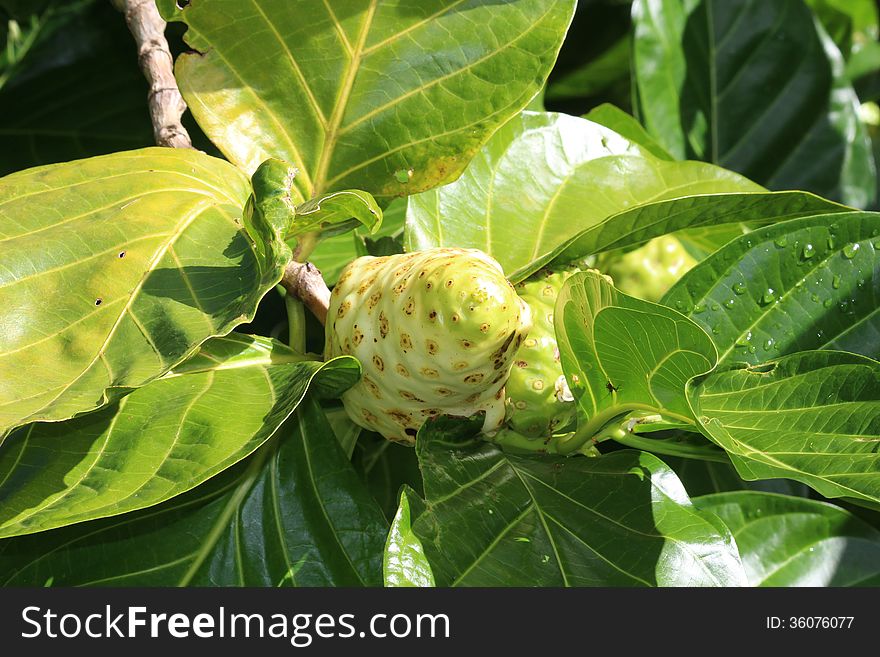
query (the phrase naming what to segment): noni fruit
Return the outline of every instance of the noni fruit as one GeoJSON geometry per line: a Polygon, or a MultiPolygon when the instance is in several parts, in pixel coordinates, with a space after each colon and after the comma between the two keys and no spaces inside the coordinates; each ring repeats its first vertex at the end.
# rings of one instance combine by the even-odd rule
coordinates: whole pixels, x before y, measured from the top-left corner
{"type": "Polygon", "coordinates": [[[553,314],[556,300],[563,283],[575,270],[554,272],[543,271],[516,286],[517,293],[530,305],[533,325],[532,329],[515,355],[514,364],[506,389],[507,424],[515,432],[529,439],[535,439],[534,449],[541,449],[541,443],[536,439],[549,439],[553,432],[564,428],[575,421],[576,407],[562,371],[553,321],[553,314]]]}
{"type": "Polygon", "coordinates": [[[690,269],[698,263],[684,248],[679,240],[672,236],[666,235],[652,240],[634,250],[621,255],[615,255],[600,262],[598,267],[613,278],[618,289],[626,294],[654,302],[659,301],[669,288],[690,269]]]}
{"type": "Polygon", "coordinates": [[[358,258],[346,267],[333,290],[327,319],[325,353],[328,358],[344,354],[356,356],[363,366],[363,379],[341,397],[351,420],[394,441],[412,444],[419,428],[427,418],[441,414],[468,416],[485,410],[484,432],[492,432],[503,423],[505,411],[504,389],[515,355],[531,327],[531,310],[506,279],[499,264],[485,253],[473,249],[437,248],[405,254],[358,258]]]}

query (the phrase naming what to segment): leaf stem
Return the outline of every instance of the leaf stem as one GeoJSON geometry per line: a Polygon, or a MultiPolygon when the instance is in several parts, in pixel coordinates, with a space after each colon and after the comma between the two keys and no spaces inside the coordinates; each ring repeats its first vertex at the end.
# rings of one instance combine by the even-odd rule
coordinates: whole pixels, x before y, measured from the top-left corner
{"type": "Polygon", "coordinates": [[[710,446],[704,447],[693,446],[684,444],[676,445],[665,440],[648,438],[623,430],[621,435],[611,436],[615,441],[625,446],[664,455],[681,457],[699,460],[723,463],[728,463],[729,459],[715,448],[710,446]]]}
{"type": "Polygon", "coordinates": [[[657,414],[684,422],[691,425],[695,424],[694,419],[665,409],[661,409],[644,403],[627,402],[604,409],[593,416],[585,423],[568,439],[559,443],[557,452],[564,455],[570,454],[576,451],[589,441],[598,441],[610,438],[617,440],[616,431],[612,430],[610,434],[602,430],[621,416],[637,411],[643,411],[652,414],[657,414]]]}

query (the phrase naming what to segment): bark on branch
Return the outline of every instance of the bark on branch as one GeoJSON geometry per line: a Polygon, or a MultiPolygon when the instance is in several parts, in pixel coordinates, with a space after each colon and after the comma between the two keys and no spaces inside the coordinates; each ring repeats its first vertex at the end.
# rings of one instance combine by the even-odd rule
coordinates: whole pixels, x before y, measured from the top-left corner
{"type": "Polygon", "coordinates": [[[318,318],[321,323],[325,325],[330,299],[330,291],[326,284],[320,271],[312,264],[308,262],[303,263],[295,261],[291,261],[286,268],[280,284],[285,288],[290,295],[301,300],[305,306],[318,318]]]}
{"type": "Polygon", "coordinates": [[[181,122],[181,117],[187,106],[181,95],[173,73],[173,58],[164,34],[166,23],[160,16],[154,0],[113,0],[114,5],[123,12],[130,31],[137,45],[140,66],[150,86],[148,97],[150,113],[156,145],[179,148],[192,148],[191,139],[181,122]]]}

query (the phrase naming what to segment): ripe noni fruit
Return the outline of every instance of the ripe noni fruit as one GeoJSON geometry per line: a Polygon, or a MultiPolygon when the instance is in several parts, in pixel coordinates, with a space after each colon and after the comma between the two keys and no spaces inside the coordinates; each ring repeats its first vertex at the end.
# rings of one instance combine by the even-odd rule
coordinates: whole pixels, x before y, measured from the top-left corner
{"type": "Polygon", "coordinates": [[[352,421],[395,441],[412,444],[419,428],[427,418],[441,414],[468,416],[485,410],[484,432],[494,431],[503,423],[505,411],[504,389],[515,355],[531,327],[531,311],[506,279],[499,264],[485,253],[473,249],[437,248],[405,254],[357,258],[343,271],[331,295],[325,334],[325,354],[327,358],[345,354],[355,356],[363,366],[362,380],[341,396],[345,408],[352,421]]]}

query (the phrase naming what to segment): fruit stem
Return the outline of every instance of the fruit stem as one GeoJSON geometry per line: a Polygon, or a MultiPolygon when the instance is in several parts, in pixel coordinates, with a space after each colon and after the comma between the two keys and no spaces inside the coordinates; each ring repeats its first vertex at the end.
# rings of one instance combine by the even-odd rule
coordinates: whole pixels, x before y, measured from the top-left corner
{"type": "Polygon", "coordinates": [[[330,298],[330,291],[319,270],[311,263],[303,263],[292,260],[286,267],[280,283],[285,289],[290,297],[300,300],[317,318],[321,323],[325,325],[330,298]]]}

